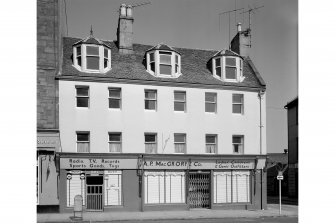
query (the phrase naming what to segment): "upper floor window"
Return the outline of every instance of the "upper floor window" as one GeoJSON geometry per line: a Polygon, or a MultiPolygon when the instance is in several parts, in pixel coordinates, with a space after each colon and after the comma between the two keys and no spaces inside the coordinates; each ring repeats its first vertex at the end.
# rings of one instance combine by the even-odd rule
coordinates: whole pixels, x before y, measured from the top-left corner
{"type": "Polygon", "coordinates": [[[77,152],[90,152],[90,133],[88,132],[77,132],[77,152]]]}
{"type": "Polygon", "coordinates": [[[233,149],[233,153],[236,154],[243,154],[244,152],[244,138],[243,136],[239,136],[235,135],[232,137],[233,149]]]}
{"type": "Polygon", "coordinates": [[[174,134],[174,141],[175,149],[175,153],[186,153],[186,134],[174,134]]]}
{"type": "Polygon", "coordinates": [[[160,77],[175,78],[181,75],[181,61],[180,56],[177,52],[173,51],[163,50],[151,50],[153,51],[149,51],[146,55],[147,65],[147,71],[151,74],[155,76],[160,77]]]}
{"type": "Polygon", "coordinates": [[[121,133],[109,133],[109,152],[121,152],[122,150],[121,137],[121,133]]]}
{"type": "Polygon", "coordinates": [[[232,104],[233,108],[232,106],[232,112],[235,114],[243,114],[244,112],[244,108],[243,104],[244,106],[243,94],[233,94],[232,97],[233,102],[232,104]]]}
{"type": "Polygon", "coordinates": [[[148,110],[156,110],[157,108],[157,91],[155,90],[145,90],[145,109],[148,110]]]}
{"type": "Polygon", "coordinates": [[[89,87],[87,86],[76,86],[76,106],[79,107],[83,107],[88,108],[89,106],[89,87]]]}
{"type": "Polygon", "coordinates": [[[214,93],[205,92],[205,112],[212,113],[216,113],[216,107],[217,95],[218,94],[214,93]]]}
{"type": "Polygon", "coordinates": [[[215,56],[212,60],[213,75],[214,77],[223,81],[232,82],[239,82],[243,81],[244,78],[243,73],[243,59],[238,56],[233,56],[217,55],[219,56],[215,56]]]}
{"type": "Polygon", "coordinates": [[[206,137],[206,153],[216,153],[217,151],[217,135],[213,135],[207,134],[206,137]]]}
{"type": "Polygon", "coordinates": [[[104,73],[111,69],[111,50],[105,45],[83,44],[81,44],[81,45],[73,47],[73,57],[74,59],[73,64],[76,69],[83,72],[96,73],[104,73]]]}
{"type": "Polygon", "coordinates": [[[179,91],[175,91],[174,94],[174,111],[184,111],[185,113],[186,109],[186,92],[179,91]]]}
{"type": "Polygon", "coordinates": [[[120,109],[121,107],[121,88],[111,88],[107,89],[109,90],[109,108],[120,109]]]}
{"type": "Polygon", "coordinates": [[[155,133],[146,133],[145,136],[145,153],[157,153],[157,134],[155,133]]]}

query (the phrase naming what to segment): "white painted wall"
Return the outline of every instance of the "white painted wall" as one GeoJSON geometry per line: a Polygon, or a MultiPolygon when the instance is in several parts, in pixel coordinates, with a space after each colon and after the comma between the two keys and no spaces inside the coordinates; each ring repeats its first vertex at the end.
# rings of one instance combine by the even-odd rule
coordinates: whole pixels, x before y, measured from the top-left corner
{"type": "MultiPolygon", "coordinates": [[[[59,81],[59,107],[61,144],[63,152],[76,152],[76,131],[90,131],[90,148],[92,153],[108,153],[108,132],[122,132],[122,152],[127,153],[145,153],[144,132],[157,132],[158,140],[158,153],[162,153],[162,144],[169,137],[164,153],[169,154],[174,152],[174,133],[187,133],[187,154],[205,154],[205,134],[218,134],[218,154],[232,154],[232,134],[244,135],[244,154],[260,154],[260,131],[259,127],[260,107],[258,93],[254,92],[189,88],[143,85],[65,81],[59,81]],[[113,110],[108,108],[108,87],[122,87],[122,110],[113,110]],[[76,85],[82,85],[89,86],[90,102],[90,108],[76,108],[76,85]],[[145,111],[144,106],[144,89],[157,89],[158,111],[145,111]],[[187,103],[187,113],[174,112],[174,90],[186,91],[187,103]],[[217,114],[212,114],[205,113],[205,92],[217,92],[217,114]],[[244,93],[244,115],[232,114],[232,93],[244,93]]],[[[266,154],[266,129],[264,126],[262,138],[262,154],[266,154]]],[[[262,114],[263,124],[265,127],[265,94],[262,101],[262,114]]]]}

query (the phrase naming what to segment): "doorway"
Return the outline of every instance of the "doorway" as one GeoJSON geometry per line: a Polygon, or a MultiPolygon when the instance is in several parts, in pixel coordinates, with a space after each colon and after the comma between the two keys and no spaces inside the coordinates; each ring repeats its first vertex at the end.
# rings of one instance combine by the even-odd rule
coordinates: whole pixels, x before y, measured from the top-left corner
{"type": "Polygon", "coordinates": [[[87,176],[86,181],[86,207],[87,211],[102,211],[103,209],[103,176],[87,176]]]}
{"type": "Polygon", "coordinates": [[[190,208],[210,208],[210,172],[189,172],[189,200],[190,208]]]}

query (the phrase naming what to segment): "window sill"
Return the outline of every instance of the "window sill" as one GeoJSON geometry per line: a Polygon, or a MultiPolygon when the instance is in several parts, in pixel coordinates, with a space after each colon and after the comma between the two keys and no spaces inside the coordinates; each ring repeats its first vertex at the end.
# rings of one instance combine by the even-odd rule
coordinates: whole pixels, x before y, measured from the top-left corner
{"type": "Polygon", "coordinates": [[[157,112],[157,110],[149,109],[145,109],[145,111],[150,112],[157,112]]]}
{"type": "Polygon", "coordinates": [[[214,115],[218,114],[216,113],[218,112],[205,112],[205,114],[214,115]]]}
{"type": "Polygon", "coordinates": [[[121,108],[108,108],[108,110],[115,111],[121,111],[121,108]]]}
{"type": "Polygon", "coordinates": [[[88,107],[75,107],[78,109],[85,109],[86,110],[90,108],[88,107]]]}
{"type": "Polygon", "coordinates": [[[182,113],[180,114],[185,113],[187,112],[185,111],[175,111],[174,109],[174,113],[182,113]]]}

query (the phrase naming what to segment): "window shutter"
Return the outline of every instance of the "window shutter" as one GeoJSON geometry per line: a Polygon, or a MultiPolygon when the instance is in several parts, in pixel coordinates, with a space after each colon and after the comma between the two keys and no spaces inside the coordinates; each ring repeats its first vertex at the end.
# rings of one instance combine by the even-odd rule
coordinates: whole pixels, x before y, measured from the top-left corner
{"type": "Polygon", "coordinates": [[[146,203],[150,204],[151,203],[164,203],[164,172],[145,172],[145,199],[146,203]]]}
{"type": "Polygon", "coordinates": [[[121,182],[122,182],[121,178],[122,176],[122,172],[120,171],[113,171],[113,173],[111,173],[105,172],[105,205],[121,205],[122,201],[121,202],[122,188],[121,182]]]}
{"type": "Polygon", "coordinates": [[[248,171],[233,171],[233,178],[232,176],[233,184],[233,202],[250,202],[250,172],[248,171]]]}
{"type": "Polygon", "coordinates": [[[184,186],[185,173],[183,172],[166,172],[166,203],[185,203],[185,184],[184,186]]]}
{"type": "Polygon", "coordinates": [[[214,172],[214,203],[231,203],[231,172],[214,172]]]}
{"type": "Polygon", "coordinates": [[[77,175],[72,175],[72,179],[71,180],[67,180],[67,199],[68,197],[67,206],[69,207],[73,207],[74,203],[74,197],[77,195],[82,195],[83,199],[83,206],[85,203],[85,185],[84,180],[81,180],[79,174],[75,174],[77,175]]]}

